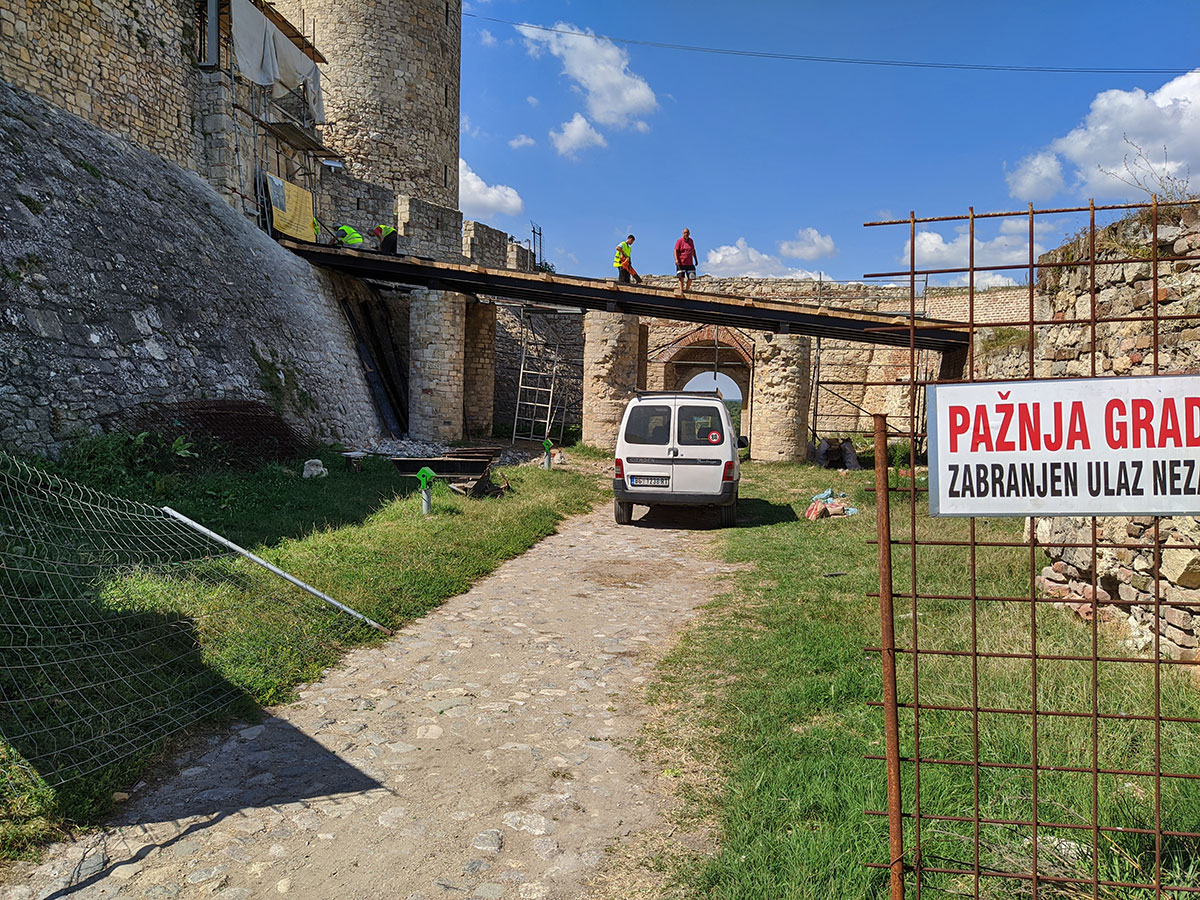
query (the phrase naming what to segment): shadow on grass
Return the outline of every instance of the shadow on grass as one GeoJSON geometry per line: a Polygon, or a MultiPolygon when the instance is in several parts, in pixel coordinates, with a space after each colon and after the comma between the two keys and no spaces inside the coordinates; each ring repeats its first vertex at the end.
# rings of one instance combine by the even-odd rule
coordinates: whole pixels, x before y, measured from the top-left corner
{"type": "Polygon", "coordinates": [[[799,517],[791,504],[783,503],[775,503],[760,498],[753,497],[739,499],[738,508],[738,528],[768,526],[788,522],[798,521],[799,517]]]}
{"type": "Polygon", "coordinates": [[[37,464],[56,475],[126,499],[146,503],[158,508],[168,505],[246,548],[273,546],[285,539],[300,539],[315,531],[358,525],[397,498],[415,492],[417,481],[400,477],[388,458],[373,456],[363,459],[357,472],[338,451],[326,448],[313,456],[325,462],[327,476],[302,479],[303,459],[263,464],[251,472],[202,460],[180,463],[176,471],[141,470],[122,464],[105,467],[90,459],[67,458],[57,464],[44,459],[37,464]]]}

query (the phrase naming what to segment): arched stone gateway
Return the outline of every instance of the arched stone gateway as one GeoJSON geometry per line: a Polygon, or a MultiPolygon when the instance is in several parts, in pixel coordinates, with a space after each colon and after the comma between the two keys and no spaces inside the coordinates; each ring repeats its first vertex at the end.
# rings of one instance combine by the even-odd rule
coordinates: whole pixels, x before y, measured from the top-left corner
{"type": "Polygon", "coordinates": [[[584,443],[603,448],[613,447],[625,404],[637,389],[681,391],[694,376],[715,370],[730,377],[742,392],[742,433],[751,439],[751,456],[756,459],[802,461],[807,455],[806,427],[810,390],[810,343],[807,337],[745,331],[724,326],[697,325],[653,318],[641,324],[635,316],[606,313],[587,313],[585,328],[584,377],[584,443]]]}
{"type": "Polygon", "coordinates": [[[695,375],[716,371],[731,378],[739,388],[745,406],[750,400],[750,374],[752,367],[754,338],[747,332],[725,326],[689,326],[652,320],[647,327],[647,343],[646,388],[653,390],[682,390],[695,375]]]}

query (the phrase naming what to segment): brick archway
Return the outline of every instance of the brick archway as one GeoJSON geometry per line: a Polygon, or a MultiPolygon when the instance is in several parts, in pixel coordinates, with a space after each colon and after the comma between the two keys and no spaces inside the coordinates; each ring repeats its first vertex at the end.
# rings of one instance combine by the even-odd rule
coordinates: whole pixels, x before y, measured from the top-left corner
{"type": "Polygon", "coordinates": [[[645,388],[653,390],[682,391],[695,376],[712,373],[714,369],[730,378],[737,386],[741,394],[742,412],[742,433],[749,436],[754,354],[754,338],[742,331],[725,326],[682,326],[678,323],[650,320],[645,341],[645,388]]]}
{"type": "Polygon", "coordinates": [[[736,329],[710,325],[692,328],[678,334],[678,325],[650,325],[647,343],[647,389],[682,390],[695,375],[716,371],[729,377],[738,386],[744,406],[749,403],[753,357],[753,338],[736,329]]]}

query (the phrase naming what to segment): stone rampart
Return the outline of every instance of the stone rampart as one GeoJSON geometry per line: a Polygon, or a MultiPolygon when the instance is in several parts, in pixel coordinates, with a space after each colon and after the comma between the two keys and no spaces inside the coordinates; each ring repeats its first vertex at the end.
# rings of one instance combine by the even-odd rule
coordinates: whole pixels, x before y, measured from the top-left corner
{"type": "Polygon", "coordinates": [[[464,221],[462,229],[462,255],[467,257],[474,263],[487,267],[504,268],[508,267],[508,249],[510,245],[510,237],[504,232],[474,221],[464,221]]]}
{"type": "Polygon", "coordinates": [[[221,399],[251,399],[265,402],[306,433],[325,440],[364,441],[380,430],[354,347],[337,304],[339,299],[357,299],[370,290],[361,282],[323,274],[282,248],[228,205],[212,187],[197,177],[0,81],[0,231],[0,290],[5,295],[0,327],[0,442],[8,450],[53,452],[74,434],[94,429],[98,420],[138,405],[221,399]]]}
{"type": "Polygon", "coordinates": [[[463,262],[463,215],[459,210],[430,203],[409,197],[397,197],[398,231],[407,252],[417,256],[455,262],[463,262]]]}
{"type": "Polygon", "coordinates": [[[356,178],[345,171],[321,166],[316,197],[318,218],[322,226],[321,238],[323,242],[329,239],[340,225],[350,225],[363,235],[367,246],[374,247],[374,241],[368,234],[376,225],[385,224],[397,228],[396,196],[383,186],[356,178]]]}
{"type": "Polygon", "coordinates": [[[534,271],[535,261],[533,251],[510,238],[507,250],[507,268],[528,272],[534,271]]]}
{"type": "MultiPolygon", "coordinates": [[[[894,421],[907,423],[910,410],[910,370],[908,349],[827,339],[813,340],[804,355],[806,367],[818,367],[816,393],[809,388],[803,417],[811,435],[815,408],[815,436],[837,436],[868,433],[873,429],[871,414],[881,412],[894,421]]],[[[801,303],[825,309],[870,312],[908,312],[912,306],[908,286],[876,285],[795,279],[717,278],[703,275],[693,282],[693,292],[726,294],[759,299],[801,303]]],[[[650,337],[652,348],[678,331],[672,326],[663,331],[655,324],[650,337]]],[[[674,288],[678,280],[669,276],[648,276],[644,280],[647,285],[674,288]]],[[[941,354],[927,353],[918,358],[918,366],[937,368],[941,354]]],[[[917,297],[917,314],[924,313],[924,299],[917,297]]],[[[758,419],[750,416],[747,424],[748,433],[758,419]]],[[[752,454],[757,454],[759,441],[752,439],[752,454]]],[[[725,372],[737,380],[735,368],[725,372]]],[[[771,450],[772,458],[785,458],[771,450]]]]}

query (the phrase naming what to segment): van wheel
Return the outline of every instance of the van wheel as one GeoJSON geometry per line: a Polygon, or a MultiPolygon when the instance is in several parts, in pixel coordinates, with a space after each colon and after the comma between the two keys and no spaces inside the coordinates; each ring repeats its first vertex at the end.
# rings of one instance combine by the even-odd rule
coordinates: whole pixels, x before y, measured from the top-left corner
{"type": "Polygon", "coordinates": [[[621,525],[628,525],[632,523],[633,507],[633,502],[618,501],[614,501],[614,516],[616,524],[621,525]]]}
{"type": "Polygon", "coordinates": [[[727,528],[736,527],[737,511],[737,497],[735,493],[733,502],[728,505],[720,507],[720,524],[722,528],[727,528]]]}

